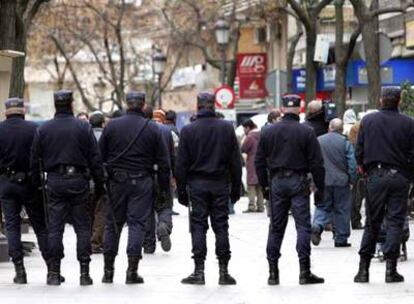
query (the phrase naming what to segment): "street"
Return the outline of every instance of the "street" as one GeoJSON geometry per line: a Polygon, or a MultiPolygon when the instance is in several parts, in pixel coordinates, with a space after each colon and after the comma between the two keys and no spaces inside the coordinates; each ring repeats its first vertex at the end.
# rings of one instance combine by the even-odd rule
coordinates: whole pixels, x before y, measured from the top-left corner
{"type": "MultiPolygon", "coordinates": [[[[11,283],[14,273],[12,263],[0,263],[0,296],[2,303],[52,303],[56,304],[63,303],[146,303],[290,303],[332,303],[333,298],[338,303],[400,303],[413,303],[414,297],[414,243],[411,238],[408,244],[408,261],[398,264],[406,282],[401,284],[384,284],[385,265],[376,260],[372,263],[370,284],[354,284],[353,280],[358,264],[358,249],[362,231],[353,231],[350,240],[352,248],[334,248],[330,232],[323,233],[321,244],[312,251],[312,271],[326,279],[325,285],[301,286],[297,283],[299,270],[295,249],[296,236],[293,218],[290,218],[282,251],[283,256],[280,261],[280,271],[281,285],[273,287],[267,285],[268,268],[265,253],[268,223],[265,214],[241,214],[247,208],[247,199],[243,198],[236,207],[236,215],[231,216],[230,223],[231,244],[233,255],[230,265],[230,273],[238,280],[238,286],[218,287],[218,267],[214,252],[214,238],[211,228],[208,234],[208,259],[206,263],[206,286],[187,286],[180,283],[181,279],[193,271],[190,249],[190,236],[188,232],[187,210],[177,204],[176,208],[180,215],[174,217],[173,246],[171,253],[164,253],[158,247],[155,255],[145,256],[140,264],[139,273],[144,277],[145,285],[124,285],[127,262],[125,253],[126,229],[123,231],[120,254],[116,262],[114,285],[105,285],[100,282],[103,270],[103,257],[99,255],[92,255],[91,274],[95,284],[90,287],[79,287],[79,269],[75,251],[75,237],[72,227],[67,226],[64,240],[66,257],[62,262],[62,273],[66,278],[66,282],[59,287],[46,286],[46,268],[37,250],[29,257],[25,259],[29,285],[16,285],[11,283]]],[[[34,240],[34,233],[23,235],[23,240],[34,240]]]]}

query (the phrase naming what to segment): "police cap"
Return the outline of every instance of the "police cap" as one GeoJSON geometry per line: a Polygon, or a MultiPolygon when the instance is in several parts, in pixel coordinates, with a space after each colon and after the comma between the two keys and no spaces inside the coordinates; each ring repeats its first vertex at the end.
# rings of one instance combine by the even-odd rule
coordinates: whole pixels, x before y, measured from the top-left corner
{"type": "Polygon", "coordinates": [[[146,94],[143,92],[133,91],[131,91],[127,93],[126,98],[126,102],[129,108],[140,108],[145,104],[146,94]]]}
{"type": "Polygon", "coordinates": [[[395,86],[388,86],[382,88],[382,101],[386,103],[389,105],[397,106],[401,98],[401,90],[399,87],[395,86]]]}
{"type": "Polygon", "coordinates": [[[288,108],[295,108],[300,107],[301,101],[301,97],[297,95],[291,94],[290,94],[282,97],[282,103],[283,107],[288,108]]]}
{"type": "Polygon", "coordinates": [[[197,104],[199,109],[214,109],[215,105],[215,95],[213,92],[209,91],[202,91],[204,92],[200,92],[197,97],[197,104]]]}
{"type": "Polygon", "coordinates": [[[56,107],[69,107],[73,101],[73,92],[70,90],[61,90],[54,93],[54,102],[56,107]]]}
{"type": "Polygon", "coordinates": [[[6,116],[13,115],[24,115],[24,100],[20,98],[10,98],[5,101],[5,110],[6,108],[5,114],[6,116]]]}

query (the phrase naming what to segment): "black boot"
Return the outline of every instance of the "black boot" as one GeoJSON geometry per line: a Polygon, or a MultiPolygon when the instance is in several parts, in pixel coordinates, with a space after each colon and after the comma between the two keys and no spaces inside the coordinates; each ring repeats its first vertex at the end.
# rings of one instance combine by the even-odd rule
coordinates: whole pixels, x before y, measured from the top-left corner
{"type": "Polygon", "coordinates": [[[113,283],[114,271],[114,265],[115,259],[113,256],[109,255],[104,255],[104,275],[102,279],[102,283],[113,283]]]}
{"type": "Polygon", "coordinates": [[[237,283],[235,279],[228,273],[228,265],[229,261],[227,260],[220,260],[219,263],[219,285],[236,285],[237,283]]]}
{"type": "MultiPolygon", "coordinates": [[[[60,274],[60,281],[61,283],[65,283],[65,277],[60,274]]],[[[48,272],[50,268],[50,262],[46,261],[45,261],[47,266],[48,272]]]]}
{"type": "Polygon", "coordinates": [[[279,285],[279,275],[278,264],[276,263],[269,263],[269,272],[268,285],[274,286],[275,285],[279,285]]]}
{"type": "Polygon", "coordinates": [[[13,280],[14,283],[17,284],[27,284],[27,277],[23,261],[24,260],[14,261],[15,272],[15,276],[13,280]]]}
{"type": "Polygon", "coordinates": [[[160,223],[157,229],[157,236],[159,240],[161,243],[161,249],[162,247],[163,251],[168,252],[171,250],[172,245],[171,241],[170,234],[171,229],[169,229],[167,224],[163,223],[160,223]]]}
{"type": "Polygon", "coordinates": [[[89,273],[89,262],[81,262],[80,265],[80,284],[81,286],[85,286],[92,285],[93,283],[93,281],[89,273]]]}
{"type": "Polygon", "coordinates": [[[61,284],[60,267],[60,261],[56,262],[50,262],[48,265],[47,284],[48,285],[54,286],[58,286],[61,284]]]}
{"type": "Polygon", "coordinates": [[[320,284],[324,283],[324,279],[317,276],[311,273],[310,268],[310,259],[308,258],[300,261],[300,272],[299,283],[300,285],[313,284],[320,284]]]}
{"type": "Polygon", "coordinates": [[[357,275],[354,278],[354,282],[357,283],[368,283],[369,281],[369,273],[370,261],[372,261],[368,258],[361,257],[360,259],[359,268],[357,275]]]}
{"type": "Polygon", "coordinates": [[[195,269],[193,273],[189,276],[186,278],[182,279],[181,283],[183,284],[200,285],[205,285],[204,268],[204,261],[195,261],[195,269]]]}
{"type": "Polygon", "coordinates": [[[386,277],[385,279],[386,283],[393,283],[404,282],[404,277],[397,272],[397,260],[395,259],[387,259],[386,262],[386,277]]]}
{"type": "Polygon", "coordinates": [[[144,283],[144,281],[142,277],[138,275],[138,269],[139,257],[128,257],[128,267],[126,275],[126,284],[140,284],[144,283]]]}

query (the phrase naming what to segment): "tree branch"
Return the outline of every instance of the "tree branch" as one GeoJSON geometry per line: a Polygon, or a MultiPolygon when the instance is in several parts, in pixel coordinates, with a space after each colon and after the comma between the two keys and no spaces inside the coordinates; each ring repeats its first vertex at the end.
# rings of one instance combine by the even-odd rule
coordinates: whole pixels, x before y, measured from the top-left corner
{"type": "Polygon", "coordinates": [[[29,3],[28,2],[30,1],[25,1],[26,3],[25,12],[24,10],[23,17],[23,21],[25,26],[25,30],[27,31],[34,17],[37,13],[41,5],[50,1],[51,0],[36,0],[29,3]]]}
{"type": "Polygon", "coordinates": [[[316,16],[320,14],[323,9],[328,5],[332,3],[331,2],[334,0],[322,0],[315,6],[314,10],[315,8],[315,14],[316,16]]]}
{"type": "Polygon", "coordinates": [[[346,60],[349,61],[355,48],[356,44],[358,38],[361,33],[361,27],[359,26],[352,34],[350,38],[350,43],[349,41],[348,49],[346,57],[346,60]]]}
{"type": "Polygon", "coordinates": [[[304,26],[306,29],[307,30],[311,30],[312,27],[311,22],[308,16],[305,11],[299,3],[294,0],[287,0],[287,2],[291,7],[301,21],[304,26]]]}
{"type": "Polygon", "coordinates": [[[96,109],[91,103],[87,97],[82,86],[73,66],[72,65],[70,60],[62,44],[56,36],[50,35],[51,40],[53,41],[56,47],[65,60],[71,73],[73,79],[78,90],[81,95],[81,97],[83,104],[89,109],[87,110],[95,111],[96,109]]]}

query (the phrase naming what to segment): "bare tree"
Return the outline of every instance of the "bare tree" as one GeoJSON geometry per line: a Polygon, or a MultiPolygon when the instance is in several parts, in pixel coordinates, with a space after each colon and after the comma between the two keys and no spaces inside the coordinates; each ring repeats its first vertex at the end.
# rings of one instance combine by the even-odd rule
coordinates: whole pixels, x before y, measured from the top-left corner
{"type": "MultiPolygon", "coordinates": [[[[28,33],[33,20],[43,3],[49,2],[49,0],[0,0],[0,49],[12,49],[26,53],[27,39],[28,33]]],[[[23,97],[24,91],[24,70],[26,56],[13,60],[12,72],[9,95],[23,97]]]]}
{"type": "Polygon", "coordinates": [[[335,39],[335,64],[336,68],[335,81],[335,101],[338,108],[338,112],[341,116],[344,112],[346,107],[346,101],[347,85],[346,81],[347,77],[347,67],[355,47],[357,39],[360,34],[360,26],[353,32],[348,43],[344,43],[344,18],[343,9],[345,0],[335,0],[335,39]]]}
{"type": "Polygon", "coordinates": [[[401,0],[399,5],[394,7],[380,8],[379,9],[378,0],[373,0],[369,7],[365,0],[350,0],[350,1],[354,8],[355,14],[360,24],[362,37],[364,45],[370,47],[365,47],[368,82],[368,98],[369,106],[373,108],[377,108],[380,98],[381,83],[380,68],[379,50],[378,21],[378,16],[382,14],[393,13],[405,13],[408,8],[414,6],[413,0],[401,0]]]}
{"type": "Polygon", "coordinates": [[[318,19],[321,12],[327,5],[331,4],[333,0],[286,0],[292,10],[286,10],[289,14],[294,16],[302,22],[306,35],[306,102],[310,101],[316,97],[317,71],[317,64],[314,60],[318,28],[318,19]]]}
{"type": "MultiPolygon", "coordinates": [[[[53,58],[54,73],[59,82],[63,82],[58,76],[70,77],[81,97],[82,102],[89,110],[102,109],[105,102],[110,102],[109,106],[111,111],[115,108],[122,109],[125,91],[129,88],[142,89],[142,82],[151,82],[155,79],[147,79],[151,71],[152,62],[151,57],[153,48],[162,48],[176,52],[175,61],[181,60],[182,55],[181,48],[169,48],[169,38],[165,36],[153,41],[153,47],[144,51],[137,47],[146,36],[139,29],[148,21],[141,18],[136,18],[139,8],[135,8],[122,1],[116,3],[82,0],[75,3],[71,1],[61,1],[55,4],[45,16],[44,36],[47,42],[52,42],[50,54],[59,53],[59,60],[53,58]],[[50,26],[50,18],[51,14],[55,18],[53,27],[50,26]]],[[[178,62],[173,62],[168,67],[164,78],[161,92],[165,89],[178,62]]],[[[155,101],[154,85],[148,86],[144,83],[144,87],[151,90],[148,95],[155,101]]],[[[46,65],[50,64],[52,58],[46,57],[46,65]]]]}
{"type": "Polygon", "coordinates": [[[214,26],[216,21],[221,17],[226,19],[230,26],[230,37],[227,51],[226,74],[226,81],[229,86],[233,86],[236,75],[236,62],[239,44],[241,25],[247,20],[238,20],[236,12],[236,4],[235,2],[225,16],[221,16],[217,13],[220,12],[225,1],[191,0],[166,1],[162,11],[163,15],[172,35],[177,43],[191,48],[198,49],[202,54],[206,63],[219,70],[221,69],[218,44],[216,44],[214,26]]]}
{"type": "Polygon", "coordinates": [[[296,48],[300,40],[300,39],[303,35],[303,29],[302,24],[299,19],[296,19],[296,32],[294,36],[291,39],[288,52],[287,67],[287,75],[288,91],[291,92],[293,91],[293,63],[296,51],[296,48]]]}

